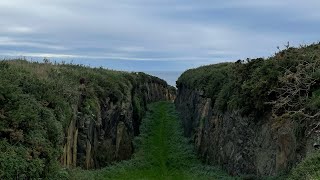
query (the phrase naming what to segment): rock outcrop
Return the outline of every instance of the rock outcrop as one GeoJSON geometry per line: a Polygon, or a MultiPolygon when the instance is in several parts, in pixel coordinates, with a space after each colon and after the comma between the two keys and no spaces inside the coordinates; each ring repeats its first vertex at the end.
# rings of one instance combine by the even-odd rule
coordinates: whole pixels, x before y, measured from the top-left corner
{"type": "Polygon", "coordinates": [[[134,136],[139,134],[139,128],[140,122],[147,108],[148,103],[165,100],[168,101],[173,101],[175,97],[175,92],[163,81],[155,80],[155,77],[148,77],[141,80],[128,84],[122,99],[115,99],[112,94],[96,101],[96,105],[100,111],[96,112],[87,111],[84,103],[88,98],[93,99],[86,94],[86,85],[80,85],[80,94],[78,106],[70,123],[68,128],[65,133],[66,135],[61,162],[65,167],[81,167],[86,169],[99,168],[106,166],[111,162],[129,159],[134,151],[132,143],[134,136]]]}
{"type": "Polygon", "coordinates": [[[175,102],[177,109],[180,113],[183,123],[185,135],[192,138],[199,156],[206,162],[210,164],[219,164],[231,174],[236,175],[244,174],[262,176],[274,176],[289,171],[295,164],[299,162],[308,154],[315,151],[316,145],[319,140],[319,130],[307,136],[303,134],[305,127],[292,120],[286,120],[281,122],[272,120],[271,116],[267,112],[264,116],[258,117],[246,117],[235,111],[227,111],[224,113],[218,113],[213,110],[211,99],[204,96],[202,91],[191,89],[180,85],[175,102]]]}

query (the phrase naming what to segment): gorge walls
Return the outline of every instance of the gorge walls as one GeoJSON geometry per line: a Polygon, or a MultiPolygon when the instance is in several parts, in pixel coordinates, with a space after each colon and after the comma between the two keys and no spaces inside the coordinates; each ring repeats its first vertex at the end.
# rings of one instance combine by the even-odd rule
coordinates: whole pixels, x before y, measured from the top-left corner
{"type": "Polygon", "coordinates": [[[197,152],[204,162],[211,164],[218,164],[227,170],[230,174],[235,175],[248,174],[262,176],[274,176],[290,170],[295,164],[299,162],[308,154],[316,150],[314,146],[319,140],[318,138],[319,134],[315,133],[308,137],[303,136],[297,132],[301,127],[295,121],[274,122],[271,117],[267,114],[256,119],[249,117],[242,116],[239,112],[235,111],[226,112],[222,114],[218,114],[213,111],[211,99],[203,96],[201,92],[181,87],[178,91],[178,95],[175,103],[183,122],[185,135],[192,138],[197,152]]]}
{"type": "Polygon", "coordinates": [[[139,134],[139,126],[142,118],[147,108],[148,103],[159,101],[173,101],[175,95],[174,91],[168,89],[170,87],[163,82],[154,82],[151,77],[147,77],[147,79],[143,81],[138,81],[134,84],[129,84],[128,87],[121,100],[113,100],[111,95],[98,100],[98,111],[96,116],[93,112],[89,113],[85,112],[85,107],[84,102],[87,98],[85,85],[82,87],[77,110],[66,132],[66,138],[61,159],[61,163],[66,167],[82,167],[87,169],[103,167],[114,161],[129,159],[134,151],[132,143],[134,136],[139,134]]]}
{"type": "Polygon", "coordinates": [[[52,63],[48,60],[42,63],[16,59],[0,61],[0,150],[0,179],[34,179],[45,178],[58,179],[65,176],[66,172],[65,168],[81,167],[85,169],[101,168],[113,162],[130,158],[134,150],[132,141],[134,136],[139,134],[139,126],[147,108],[147,104],[156,101],[172,101],[175,97],[175,89],[159,78],[142,73],[133,73],[97,68],[92,68],[81,65],[52,63]]]}
{"type": "Polygon", "coordinates": [[[320,117],[318,99],[319,99],[320,77],[315,75],[320,60],[316,50],[320,45],[316,44],[303,48],[290,48],[277,54],[273,57],[266,59],[261,58],[244,61],[240,60],[234,63],[224,63],[191,69],[182,74],[177,82],[178,92],[175,102],[177,109],[180,113],[185,135],[192,139],[199,156],[207,163],[220,165],[232,175],[274,176],[287,173],[301,161],[319,148],[320,140],[320,117]]]}

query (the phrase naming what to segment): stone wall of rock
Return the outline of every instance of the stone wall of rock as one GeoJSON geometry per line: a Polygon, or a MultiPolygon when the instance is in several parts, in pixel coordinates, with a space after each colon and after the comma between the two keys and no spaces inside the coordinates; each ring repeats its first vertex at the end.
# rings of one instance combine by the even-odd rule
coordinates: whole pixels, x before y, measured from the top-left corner
{"type": "Polygon", "coordinates": [[[308,136],[302,135],[305,127],[301,127],[298,123],[294,121],[274,122],[268,113],[262,117],[243,117],[236,111],[219,114],[213,111],[211,99],[203,96],[203,92],[190,89],[182,86],[178,88],[178,93],[175,102],[177,109],[180,113],[184,128],[185,135],[192,138],[199,156],[206,162],[210,164],[219,164],[231,174],[236,175],[245,174],[259,176],[273,176],[290,170],[294,165],[300,161],[307,155],[315,150],[315,144],[319,144],[319,131],[308,136]]]}
{"type": "Polygon", "coordinates": [[[173,101],[176,95],[169,90],[169,86],[155,82],[148,81],[146,82],[140,82],[137,84],[128,84],[129,88],[124,94],[124,98],[118,101],[113,102],[110,97],[106,97],[103,99],[99,99],[99,111],[97,116],[85,114],[83,112],[83,102],[86,98],[85,87],[80,88],[82,92],[79,100],[78,107],[75,107],[74,117],[71,121],[69,126],[65,133],[65,143],[63,149],[63,154],[61,158],[61,163],[66,167],[81,167],[86,169],[99,168],[103,167],[114,161],[129,159],[134,151],[132,141],[135,135],[139,134],[139,127],[142,116],[141,113],[145,112],[147,108],[147,104],[153,102],[162,100],[173,101]],[[139,115],[135,115],[135,109],[140,108],[139,115]],[[142,102],[137,105],[134,99],[138,99],[142,102]]]}

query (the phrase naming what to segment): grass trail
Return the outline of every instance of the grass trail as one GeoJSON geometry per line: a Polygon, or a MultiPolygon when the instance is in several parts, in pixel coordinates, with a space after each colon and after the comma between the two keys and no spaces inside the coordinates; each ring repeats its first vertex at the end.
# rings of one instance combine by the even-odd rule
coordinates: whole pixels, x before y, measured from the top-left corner
{"type": "Polygon", "coordinates": [[[166,102],[159,102],[150,105],[148,114],[144,119],[141,126],[141,133],[135,140],[136,152],[131,160],[121,162],[103,169],[102,170],[88,171],[76,171],[72,172],[72,178],[77,179],[119,179],[123,180],[127,179],[133,180],[137,179],[142,180],[151,180],[155,179],[168,180],[180,180],[195,179],[199,180],[204,179],[233,179],[218,168],[204,165],[197,159],[192,146],[185,137],[183,137],[182,129],[179,122],[178,117],[173,104],[166,102]]]}

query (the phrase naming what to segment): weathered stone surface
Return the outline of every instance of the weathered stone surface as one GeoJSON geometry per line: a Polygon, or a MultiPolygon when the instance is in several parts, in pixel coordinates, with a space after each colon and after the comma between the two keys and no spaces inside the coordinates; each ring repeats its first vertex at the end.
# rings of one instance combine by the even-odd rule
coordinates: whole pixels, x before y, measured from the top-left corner
{"type": "Polygon", "coordinates": [[[105,97],[105,99],[99,99],[100,105],[99,103],[100,110],[97,116],[93,114],[87,114],[83,113],[83,101],[87,98],[85,94],[85,84],[81,84],[80,90],[83,91],[80,96],[78,106],[73,118],[70,123],[68,130],[67,128],[63,155],[61,158],[61,163],[66,167],[74,167],[78,166],[87,169],[104,167],[113,161],[125,160],[130,158],[133,152],[133,147],[132,143],[133,137],[139,133],[139,127],[142,116],[134,116],[134,98],[139,92],[144,106],[141,107],[145,112],[148,103],[163,100],[169,100],[173,101],[175,95],[170,93],[168,89],[170,87],[161,84],[150,82],[143,82],[135,85],[128,84],[129,88],[127,92],[125,92],[123,99],[115,102],[113,102],[111,97],[105,97]]]}
{"type": "Polygon", "coordinates": [[[287,172],[297,163],[310,152],[314,151],[315,147],[313,147],[312,143],[319,141],[319,134],[315,133],[307,137],[303,134],[296,134],[297,128],[302,128],[296,123],[290,120],[282,122],[273,122],[272,118],[267,114],[262,117],[255,118],[251,117],[242,117],[237,111],[229,112],[222,114],[213,111],[211,99],[203,97],[203,93],[183,87],[178,90],[177,97],[175,103],[183,122],[185,136],[192,137],[199,155],[206,162],[213,164],[219,164],[231,174],[235,175],[244,174],[250,174],[260,176],[267,176],[276,175],[282,172],[287,172]]]}

